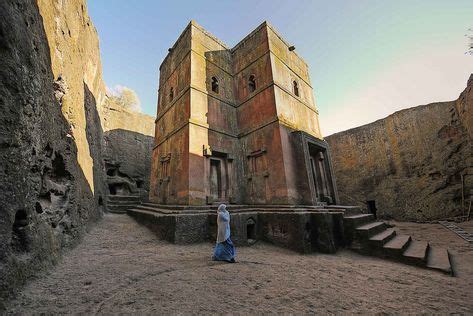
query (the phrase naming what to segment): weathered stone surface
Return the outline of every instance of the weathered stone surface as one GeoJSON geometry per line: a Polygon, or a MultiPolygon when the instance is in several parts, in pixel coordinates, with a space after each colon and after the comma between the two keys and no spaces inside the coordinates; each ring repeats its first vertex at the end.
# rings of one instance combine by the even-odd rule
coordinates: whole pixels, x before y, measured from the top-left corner
{"type": "MultiPolygon", "coordinates": [[[[50,49],[68,53],[60,45],[61,39],[57,39],[57,46],[48,47],[48,40],[43,23],[50,25],[56,22],[51,12],[42,18],[36,1],[19,1],[9,0],[0,2],[0,107],[0,212],[0,296],[4,297],[37,271],[57,261],[62,248],[74,245],[90,223],[100,218],[102,212],[101,201],[102,178],[93,174],[101,172],[100,151],[101,130],[96,108],[96,99],[90,90],[92,86],[77,73],[78,77],[55,74],[51,62],[50,49]],[[81,108],[80,133],[77,123],[73,128],[65,116],[66,111],[71,115],[81,108]],[[83,169],[83,163],[90,160],[89,169],[83,169]],[[91,164],[97,158],[97,165],[91,164]]],[[[55,17],[62,21],[67,14],[83,17],[84,24],[90,23],[81,10],[72,12],[61,10],[55,17]]],[[[47,10],[54,7],[40,1],[39,5],[47,10]]],[[[80,10],[81,1],[69,1],[77,5],[80,10]]],[[[75,17],[67,22],[75,26],[75,17]]],[[[68,37],[69,29],[63,29],[68,37]]],[[[79,47],[75,47],[74,51],[80,51],[79,47]]]]}
{"type": "Polygon", "coordinates": [[[111,103],[103,104],[107,99],[102,77],[97,33],[88,15],[84,0],[61,1],[53,0],[23,1],[8,0],[0,2],[0,110],[0,229],[0,297],[8,294],[36,272],[58,260],[61,250],[74,245],[90,224],[101,217],[106,199],[105,161],[114,163],[120,172],[130,179],[130,185],[147,194],[153,120],[150,116],[118,109],[111,103]]]}
{"type": "MultiPolygon", "coordinates": [[[[85,0],[64,1],[52,0],[37,0],[38,5],[43,21],[43,25],[46,35],[51,58],[51,67],[55,80],[60,79],[67,88],[61,99],[61,108],[64,116],[68,121],[78,149],[78,161],[93,192],[95,191],[94,184],[100,185],[98,189],[101,193],[104,189],[104,168],[100,158],[94,155],[100,151],[101,135],[91,144],[92,139],[87,134],[87,120],[91,111],[97,112],[97,106],[101,105],[105,97],[105,85],[102,78],[102,69],[100,60],[99,47],[97,32],[87,12],[85,0]],[[86,108],[90,102],[94,103],[95,110],[86,108]]],[[[96,113],[92,114],[97,117],[96,113]]],[[[97,129],[101,126],[98,124],[97,129]]]]}
{"type": "Polygon", "coordinates": [[[462,214],[462,189],[466,207],[473,194],[473,161],[471,128],[473,115],[473,80],[471,76],[467,87],[457,101],[434,103],[402,110],[376,122],[326,137],[332,151],[333,163],[341,203],[365,205],[368,200],[375,201],[378,215],[385,218],[393,218],[401,220],[432,220],[462,214]]]}
{"type": "Polygon", "coordinates": [[[137,112],[129,111],[121,106],[114,103],[112,98],[106,98],[103,107],[100,108],[101,113],[102,124],[104,131],[103,154],[107,176],[106,180],[107,186],[107,195],[113,195],[117,194],[124,195],[137,195],[141,196],[143,200],[147,200],[149,193],[149,180],[151,161],[151,153],[154,143],[154,117],[137,112]]]}
{"type": "Polygon", "coordinates": [[[150,193],[150,200],[157,203],[200,205],[222,202],[241,204],[316,204],[320,202],[336,202],[336,190],[332,181],[326,145],[320,134],[317,111],[308,74],[308,66],[267,22],[263,23],[231,49],[192,20],[173,46],[161,65],[155,141],[152,157],[150,193]],[[318,177],[319,185],[313,184],[316,169],[321,171],[318,177]],[[298,137],[303,133],[310,137],[298,137]],[[309,165],[312,160],[316,161],[313,166],[309,165]]]}

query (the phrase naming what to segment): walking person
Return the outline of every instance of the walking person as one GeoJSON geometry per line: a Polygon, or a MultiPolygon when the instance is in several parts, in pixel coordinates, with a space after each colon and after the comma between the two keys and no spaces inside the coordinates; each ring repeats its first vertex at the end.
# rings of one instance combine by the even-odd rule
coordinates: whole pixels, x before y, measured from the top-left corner
{"type": "Polygon", "coordinates": [[[212,260],[217,261],[226,261],[231,263],[235,262],[236,251],[232,241],[230,238],[230,215],[226,208],[226,204],[220,204],[217,211],[217,224],[218,228],[216,245],[214,251],[212,258],[212,260]]]}

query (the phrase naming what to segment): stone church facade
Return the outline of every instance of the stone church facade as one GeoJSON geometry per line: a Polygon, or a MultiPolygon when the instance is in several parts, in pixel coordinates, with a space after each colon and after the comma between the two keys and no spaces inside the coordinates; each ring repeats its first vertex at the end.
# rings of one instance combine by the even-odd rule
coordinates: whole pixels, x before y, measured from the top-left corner
{"type": "Polygon", "coordinates": [[[337,193],[332,171],[328,146],[321,136],[318,119],[318,111],[315,104],[307,65],[287,42],[265,21],[231,49],[192,20],[170,50],[160,67],[159,94],[150,182],[150,202],[172,205],[203,205],[221,202],[237,204],[302,205],[332,204],[337,202],[337,193]]]}

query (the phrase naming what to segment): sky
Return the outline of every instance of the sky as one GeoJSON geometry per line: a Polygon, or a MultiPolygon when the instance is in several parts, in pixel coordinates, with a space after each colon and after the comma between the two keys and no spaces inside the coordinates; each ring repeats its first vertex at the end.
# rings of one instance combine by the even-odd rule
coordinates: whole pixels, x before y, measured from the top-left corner
{"type": "Polygon", "coordinates": [[[473,28],[473,0],[427,1],[406,0],[386,1],[373,0],[331,1],[305,0],[260,0],[218,1],[88,0],[88,9],[99,35],[102,63],[105,82],[111,90],[127,88],[134,90],[140,99],[142,111],[153,116],[156,114],[159,67],[167,53],[191,19],[231,47],[237,43],[263,21],[268,20],[287,41],[295,46],[298,53],[308,64],[323,136],[375,121],[401,109],[433,102],[455,100],[465,87],[469,76],[473,71],[473,55],[464,54],[468,48],[468,29],[473,28]]]}

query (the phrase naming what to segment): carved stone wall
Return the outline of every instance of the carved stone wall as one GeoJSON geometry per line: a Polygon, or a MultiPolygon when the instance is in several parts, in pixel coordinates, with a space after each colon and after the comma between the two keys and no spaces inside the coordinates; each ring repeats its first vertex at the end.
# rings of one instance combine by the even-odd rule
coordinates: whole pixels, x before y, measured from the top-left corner
{"type": "Polygon", "coordinates": [[[300,181],[308,184],[307,172],[303,173],[297,159],[298,137],[293,133],[301,131],[321,140],[316,108],[308,75],[308,68],[306,64],[268,23],[263,23],[231,49],[192,20],[172,48],[160,67],[160,81],[154,152],[152,160],[150,199],[155,202],[166,204],[191,204],[196,205],[223,201],[233,203],[256,204],[313,204],[312,196],[306,192],[313,187],[301,188],[300,181]]]}

